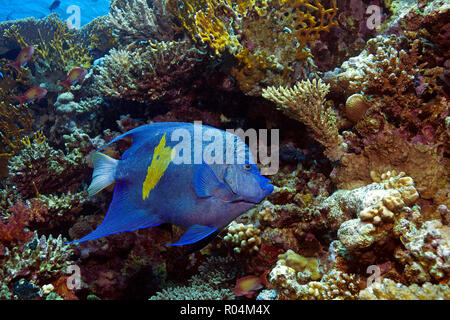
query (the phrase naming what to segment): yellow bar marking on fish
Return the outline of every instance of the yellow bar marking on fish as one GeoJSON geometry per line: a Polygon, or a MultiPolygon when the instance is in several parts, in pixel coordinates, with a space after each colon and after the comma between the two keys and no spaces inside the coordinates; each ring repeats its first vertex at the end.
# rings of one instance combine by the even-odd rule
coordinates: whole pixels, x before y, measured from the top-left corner
{"type": "Polygon", "coordinates": [[[156,148],[154,150],[153,157],[150,166],[148,167],[147,174],[145,180],[143,184],[142,193],[142,197],[144,201],[148,197],[150,192],[157,184],[161,178],[164,174],[169,165],[173,159],[172,152],[172,148],[165,146],[166,142],[166,134],[164,134],[156,148]]]}

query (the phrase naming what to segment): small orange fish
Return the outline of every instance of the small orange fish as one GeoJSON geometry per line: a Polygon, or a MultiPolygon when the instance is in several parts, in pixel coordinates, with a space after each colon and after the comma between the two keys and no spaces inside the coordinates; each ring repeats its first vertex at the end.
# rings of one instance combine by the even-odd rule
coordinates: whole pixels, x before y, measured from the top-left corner
{"type": "Polygon", "coordinates": [[[6,66],[10,66],[14,68],[19,72],[20,72],[22,67],[24,66],[31,60],[35,50],[34,46],[29,46],[22,49],[16,58],[14,62],[6,64],[8,65],[6,66]]]}
{"type": "Polygon", "coordinates": [[[266,277],[269,271],[267,270],[259,277],[251,275],[243,277],[244,278],[237,279],[236,284],[234,291],[234,296],[244,296],[248,298],[253,298],[256,294],[258,290],[269,286],[266,277]]]}
{"type": "Polygon", "coordinates": [[[33,101],[37,101],[37,103],[46,95],[48,91],[46,89],[39,87],[32,87],[25,92],[23,96],[15,96],[13,97],[20,101],[20,105],[21,105],[25,103],[33,101]]]}
{"type": "Polygon", "coordinates": [[[85,77],[88,72],[86,69],[82,68],[75,68],[70,71],[66,80],[65,81],[61,81],[59,84],[64,86],[68,88],[69,92],[71,90],[71,86],[77,83],[81,83],[83,82],[85,77]]]}

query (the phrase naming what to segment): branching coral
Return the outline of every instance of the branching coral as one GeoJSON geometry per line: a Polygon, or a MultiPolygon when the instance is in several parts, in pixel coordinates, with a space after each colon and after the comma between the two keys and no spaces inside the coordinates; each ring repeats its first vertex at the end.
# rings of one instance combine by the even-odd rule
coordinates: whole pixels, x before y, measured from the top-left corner
{"type": "Polygon", "coordinates": [[[67,267],[72,264],[69,258],[72,254],[71,245],[63,245],[64,239],[60,236],[55,239],[50,235],[47,239],[44,235],[39,238],[36,234],[33,239],[26,244],[24,248],[16,247],[10,249],[0,256],[1,265],[0,270],[0,283],[2,283],[2,287],[0,287],[0,299],[17,299],[21,297],[14,296],[14,281],[21,279],[26,279],[38,285],[46,285],[57,278],[66,271],[67,267]]]}
{"type": "Polygon", "coordinates": [[[169,19],[169,15],[166,9],[166,0],[160,0],[152,1],[153,6],[151,9],[146,0],[134,0],[122,1],[112,1],[111,8],[108,18],[109,22],[114,29],[114,33],[120,37],[128,41],[145,40],[155,40],[166,41],[173,40],[175,33],[169,19]],[[122,6],[120,2],[124,2],[122,6]]]}
{"type": "Polygon", "coordinates": [[[225,258],[212,256],[207,258],[206,262],[199,266],[199,274],[190,278],[187,286],[174,286],[163,289],[163,290],[150,298],[150,300],[216,300],[233,299],[234,295],[232,289],[233,283],[229,282],[234,280],[236,272],[233,267],[233,259],[230,257],[225,258]]]}
{"type": "MultiPolygon", "coordinates": [[[[87,143],[81,143],[77,140],[77,147],[72,146],[72,142],[68,141],[66,146],[67,154],[60,150],[56,150],[49,146],[46,141],[33,140],[22,150],[16,155],[10,159],[9,167],[10,173],[8,180],[8,184],[12,186],[26,198],[42,193],[47,193],[66,190],[71,187],[82,179],[82,174],[87,168],[85,156],[92,146],[88,138],[87,143]]],[[[67,135],[66,140],[71,139],[67,135]]]]}
{"type": "Polygon", "coordinates": [[[421,286],[414,284],[407,286],[385,278],[381,283],[375,282],[369,287],[359,292],[360,299],[371,300],[450,300],[450,287],[446,284],[441,284],[437,285],[429,283],[430,282],[425,283],[421,286]]]}
{"type": "Polygon", "coordinates": [[[185,89],[185,84],[195,75],[195,68],[199,66],[202,56],[200,52],[185,41],[177,42],[148,42],[143,45],[131,45],[126,49],[112,49],[110,54],[104,58],[102,65],[99,69],[99,74],[97,78],[98,91],[104,95],[128,100],[141,101],[149,101],[167,99],[175,99],[181,96],[181,92],[185,89]]]}
{"type": "Polygon", "coordinates": [[[32,130],[33,118],[29,110],[27,105],[21,105],[15,106],[10,104],[3,100],[0,104],[0,137],[4,145],[0,147],[0,157],[4,156],[9,157],[15,154],[25,146],[22,141],[32,130]]]}
{"type": "Polygon", "coordinates": [[[303,122],[311,128],[314,134],[315,139],[325,146],[325,153],[327,157],[334,161],[340,159],[346,149],[343,139],[338,133],[338,129],[336,115],[332,108],[326,106],[326,97],[330,86],[325,84],[320,80],[315,80],[309,81],[309,80],[298,83],[292,88],[281,87],[277,88],[273,87],[269,87],[263,90],[263,97],[278,104],[280,109],[290,117],[299,121],[303,122]]]}
{"type": "Polygon", "coordinates": [[[30,78],[32,84],[39,86],[42,83],[46,83],[46,88],[50,91],[57,91],[57,82],[65,77],[68,72],[74,68],[84,67],[88,69],[91,64],[92,58],[87,47],[83,42],[74,40],[75,34],[69,30],[63,20],[59,19],[56,15],[52,14],[45,18],[38,26],[38,32],[39,36],[32,40],[37,42],[27,42],[21,34],[18,26],[13,25],[5,31],[5,37],[17,41],[23,47],[33,45],[36,47],[34,62],[36,70],[30,78]]]}
{"type": "Polygon", "coordinates": [[[89,23],[85,25],[80,29],[81,33],[78,40],[88,43],[88,47],[91,51],[94,50],[98,50],[102,52],[107,52],[113,47],[117,46],[119,42],[118,38],[114,34],[111,27],[107,16],[102,16],[93,20],[89,23]]]}
{"type": "Polygon", "coordinates": [[[326,9],[320,0],[271,0],[267,1],[199,0],[191,2],[169,1],[169,5],[193,39],[208,46],[218,57],[227,51],[238,60],[238,65],[232,68],[231,73],[237,80],[241,90],[250,95],[259,95],[262,87],[269,85],[291,84],[299,76],[301,65],[310,54],[306,47],[309,42],[320,38],[320,33],[329,31],[331,27],[337,24],[335,18],[337,11],[336,3],[334,0],[331,8],[326,9]]]}

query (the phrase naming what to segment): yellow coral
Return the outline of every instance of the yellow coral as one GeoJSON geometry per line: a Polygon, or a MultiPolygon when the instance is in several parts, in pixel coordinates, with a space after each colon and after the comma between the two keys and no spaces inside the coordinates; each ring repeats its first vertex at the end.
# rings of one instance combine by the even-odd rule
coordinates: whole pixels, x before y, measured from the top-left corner
{"type": "Polygon", "coordinates": [[[44,19],[45,29],[49,32],[43,36],[40,29],[38,30],[39,36],[39,42],[31,44],[26,43],[22,36],[19,32],[17,26],[13,25],[10,29],[5,31],[4,36],[19,43],[22,48],[30,45],[35,45],[38,66],[41,70],[41,74],[48,70],[53,72],[58,69],[67,72],[76,67],[80,67],[89,68],[92,60],[90,56],[88,48],[78,41],[73,40],[74,34],[68,28],[64,21],[59,18],[54,13],[44,19]],[[43,39],[51,39],[48,41],[43,39]]]}
{"type": "Polygon", "coordinates": [[[216,55],[219,55],[225,50],[227,46],[239,46],[239,45],[235,37],[234,37],[227,32],[224,24],[214,14],[210,6],[211,1],[208,1],[208,8],[207,12],[200,11],[196,12],[194,16],[195,24],[197,27],[197,35],[201,41],[208,44],[214,50],[216,55]]]}
{"type": "Polygon", "coordinates": [[[205,44],[219,56],[227,49],[237,60],[237,66],[233,67],[231,73],[236,79],[241,89],[248,94],[257,95],[261,92],[260,82],[279,85],[285,83],[290,83],[289,78],[293,78],[295,66],[299,60],[303,60],[312,54],[305,48],[308,42],[319,38],[321,32],[328,32],[332,26],[337,25],[336,17],[337,9],[335,0],[331,8],[325,9],[320,0],[254,0],[250,1],[236,0],[199,0],[186,2],[171,0],[169,6],[193,39],[205,44]]]}
{"type": "Polygon", "coordinates": [[[0,137],[4,144],[3,150],[0,157],[4,156],[9,157],[15,154],[16,152],[24,147],[22,140],[27,133],[31,132],[33,120],[32,116],[26,105],[14,106],[5,102],[0,102],[0,137]]]}
{"type": "Polygon", "coordinates": [[[354,94],[349,97],[348,98],[345,105],[345,109],[347,117],[348,118],[353,122],[355,123],[362,119],[364,116],[366,112],[369,107],[369,105],[363,95],[359,94],[354,94]]]}
{"type": "Polygon", "coordinates": [[[259,251],[259,246],[261,242],[259,235],[261,231],[256,225],[250,224],[245,225],[241,223],[237,223],[234,221],[229,224],[227,235],[222,239],[234,247],[234,251],[238,253],[244,252],[249,253],[253,253],[259,251]]]}
{"type": "Polygon", "coordinates": [[[288,266],[288,267],[293,268],[296,272],[301,273],[308,273],[309,277],[308,278],[312,280],[316,280],[320,279],[321,275],[319,268],[319,262],[317,258],[309,257],[304,257],[300,255],[290,249],[284,253],[278,256],[279,259],[277,263],[288,266]]]}

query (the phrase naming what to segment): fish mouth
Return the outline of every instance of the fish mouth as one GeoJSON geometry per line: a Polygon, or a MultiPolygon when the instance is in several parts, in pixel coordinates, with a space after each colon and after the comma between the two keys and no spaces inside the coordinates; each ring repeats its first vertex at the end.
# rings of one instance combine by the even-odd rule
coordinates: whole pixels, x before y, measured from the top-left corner
{"type": "Polygon", "coordinates": [[[274,188],[274,186],[270,183],[269,182],[269,178],[265,184],[260,186],[260,190],[261,196],[254,200],[250,199],[245,199],[240,195],[234,192],[233,189],[224,178],[223,182],[225,186],[236,198],[228,202],[237,203],[243,203],[251,205],[255,205],[260,203],[269,195],[273,192],[274,188]]]}

